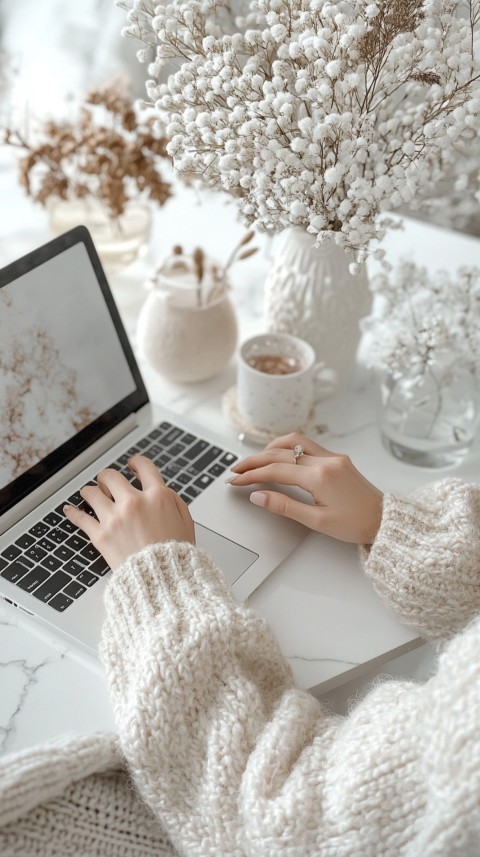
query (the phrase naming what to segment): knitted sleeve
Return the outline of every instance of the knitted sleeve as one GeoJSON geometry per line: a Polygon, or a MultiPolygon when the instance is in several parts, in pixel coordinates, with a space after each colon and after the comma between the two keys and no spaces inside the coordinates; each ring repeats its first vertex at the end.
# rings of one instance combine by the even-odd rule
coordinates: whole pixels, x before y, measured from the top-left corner
{"type": "Polygon", "coordinates": [[[480,709],[480,626],[471,627],[449,644],[437,676],[424,686],[391,682],[376,689],[345,719],[332,715],[316,698],[294,687],[291,672],[265,620],[235,601],[209,557],[189,544],[169,543],[150,547],[131,558],[111,577],[105,595],[107,613],[101,647],[122,747],[135,785],[182,857],[415,857],[473,856],[480,828],[480,760],[478,737],[469,712],[480,709]]]}
{"type": "Polygon", "coordinates": [[[472,617],[480,611],[480,489],[456,479],[447,479],[423,489],[411,498],[385,494],[381,527],[369,552],[364,549],[360,551],[365,571],[377,592],[404,623],[416,627],[425,639],[438,640],[446,639],[465,626],[472,617]]]}

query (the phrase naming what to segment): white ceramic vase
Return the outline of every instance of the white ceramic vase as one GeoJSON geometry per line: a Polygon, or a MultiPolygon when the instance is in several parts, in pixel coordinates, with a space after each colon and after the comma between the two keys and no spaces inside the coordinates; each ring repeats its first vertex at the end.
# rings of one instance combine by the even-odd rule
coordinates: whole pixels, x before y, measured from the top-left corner
{"type": "Polygon", "coordinates": [[[360,339],[359,321],[370,311],[371,299],[365,265],[358,275],[352,275],[349,270],[350,259],[345,251],[332,240],[325,241],[317,249],[314,237],[301,228],[294,227],[289,230],[268,274],[265,286],[265,309],[267,330],[274,332],[284,332],[303,338],[313,346],[319,361],[336,375],[335,393],[341,392],[349,381],[360,339]]]}
{"type": "Polygon", "coordinates": [[[157,371],[170,380],[179,383],[191,383],[207,380],[222,371],[234,353],[237,341],[237,322],[234,307],[228,295],[224,295],[218,299],[203,306],[196,306],[182,295],[170,294],[160,288],[152,287],[140,313],[137,328],[138,345],[142,355],[157,371]]]}

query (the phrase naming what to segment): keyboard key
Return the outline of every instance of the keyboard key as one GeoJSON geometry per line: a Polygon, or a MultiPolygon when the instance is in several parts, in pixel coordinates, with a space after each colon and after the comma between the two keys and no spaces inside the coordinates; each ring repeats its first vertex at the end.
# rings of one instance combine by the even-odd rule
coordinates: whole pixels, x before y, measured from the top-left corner
{"type": "Polygon", "coordinates": [[[188,466],[189,462],[187,459],[182,456],[175,458],[175,463],[176,463],[178,467],[182,469],[188,466]]]}
{"type": "Polygon", "coordinates": [[[183,486],[187,484],[191,481],[192,476],[187,473],[179,473],[176,478],[177,483],[178,482],[183,486]]]}
{"type": "Polygon", "coordinates": [[[185,472],[192,477],[197,476],[198,476],[199,472],[195,465],[189,465],[191,466],[187,467],[185,472]]]}
{"type": "Polygon", "coordinates": [[[48,602],[50,606],[59,612],[63,612],[69,606],[73,603],[73,600],[63,593],[58,593],[53,599],[48,602]]]}
{"type": "Polygon", "coordinates": [[[175,463],[171,463],[166,466],[162,469],[162,475],[168,479],[170,479],[176,476],[180,469],[175,463]]]}
{"type": "Polygon", "coordinates": [[[49,529],[48,525],[42,522],[38,522],[38,523],[28,530],[29,533],[36,538],[40,538],[47,533],[49,529]]]}
{"type": "Polygon", "coordinates": [[[33,545],[35,541],[34,537],[28,534],[25,534],[16,540],[15,544],[20,548],[25,549],[33,545]]]}
{"type": "Polygon", "coordinates": [[[62,546],[57,547],[54,552],[54,556],[59,558],[63,562],[68,560],[74,557],[74,551],[64,545],[60,545],[62,546]]]}
{"type": "Polygon", "coordinates": [[[157,457],[155,460],[157,467],[161,469],[169,463],[171,459],[168,455],[163,454],[163,455],[157,457]]]}
{"type": "Polygon", "coordinates": [[[22,552],[20,548],[14,545],[9,545],[6,549],[2,551],[1,555],[4,559],[8,561],[12,561],[16,559],[22,552]]]}
{"type": "Polygon", "coordinates": [[[28,569],[31,569],[35,567],[36,563],[32,560],[26,557],[23,553],[16,561],[21,563],[23,565],[28,569]]]}
{"type": "Polygon", "coordinates": [[[17,584],[20,588],[28,592],[35,590],[48,579],[50,575],[48,571],[39,567],[37,567],[19,580],[17,584]]]}
{"type": "Polygon", "coordinates": [[[76,532],[77,528],[70,520],[66,519],[59,524],[59,527],[65,530],[66,532],[71,533],[76,532]]]}
{"type": "Polygon", "coordinates": [[[187,505],[192,502],[192,500],[193,498],[184,493],[181,493],[180,496],[184,501],[187,505]]]}
{"type": "Polygon", "coordinates": [[[198,470],[200,472],[207,469],[223,451],[220,447],[212,446],[202,455],[195,462],[195,466],[198,470]]]}
{"type": "Polygon", "coordinates": [[[163,446],[167,446],[174,443],[183,433],[183,430],[177,427],[172,427],[162,436],[161,441],[163,446]]]}
{"type": "Polygon", "coordinates": [[[1,576],[13,583],[15,583],[28,573],[28,569],[18,561],[14,561],[14,562],[7,566],[7,568],[1,572],[1,576]]]}
{"type": "Polygon", "coordinates": [[[78,576],[85,568],[88,562],[85,557],[76,558],[68,561],[63,565],[63,569],[70,574],[74,576],[78,576]]]}
{"type": "Polygon", "coordinates": [[[62,561],[56,557],[49,554],[45,558],[41,560],[41,565],[45,568],[51,571],[56,571],[62,566],[62,561]]]}
{"type": "Polygon", "coordinates": [[[185,490],[185,494],[191,498],[191,499],[195,499],[201,492],[200,490],[192,485],[188,486],[185,490]]]}
{"type": "Polygon", "coordinates": [[[234,453],[227,452],[221,457],[220,462],[226,465],[227,467],[232,465],[238,458],[239,457],[233,454],[234,453]]]}
{"type": "Polygon", "coordinates": [[[172,426],[169,422],[165,421],[164,421],[159,425],[159,429],[160,429],[164,431],[169,429],[173,427],[172,426]]]}
{"type": "Polygon", "coordinates": [[[35,597],[42,601],[46,602],[62,589],[65,586],[71,582],[70,576],[62,571],[59,571],[49,577],[48,580],[33,593],[35,597]]]}
{"type": "Polygon", "coordinates": [[[142,485],[140,481],[136,478],[134,478],[131,482],[132,487],[136,488],[138,490],[142,490],[142,485]]]}
{"type": "Polygon", "coordinates": [[[91,587],[94,583],[98,581],[99,578],[94,574],[87,570],[84,570],[79,576],[78,574],[77,580],[88,587],[91,587]]]}
{"type": "Polygon", "coordinates": [[[186,446],[190,446],[197,438],[192,434],[188,433],[184,433],[181,439],[181,442],[186,446]]]}
{"type": "Polygon", "coordinates": [[[65,594],[74,599],[79,597],[87,590],[84,586],[80,584],[76,581],[73,581],[65,587],[64,592],[65,594]]]}
{"type": "Polygon", "coordinates": [[[162,453],[163,450],[162,449],[158,444],[154,444],[149,448],[149,452],[153,452],[156,455],[162,453]]]}
{"type": "Polygon", "coordinates": [[[137,446],[142,450],[149,446],[149,442],[148,438],[142,438],[137,441],[137,446]]]}
{"type": "Polygon", "coordinates": [[[168,487],[177,493],[178,493],[185,487],[178,482],[176,481],[172,481],[168,483],[168,487]]]}
{"type": "Polygon", "coordinates": [[[199,488],[203,489],[209,486],[214,481],[214,477],[206,473],[199,475],[199,477],[194,481],[193,485],[199,488]]]}
{"type": "Polygon", "coordinates": [[[121,465],[117,462],[112,462],[112,463],[108,465],[107,469],[120,470],[121,470],[121,465]]]}
{"type": "Polygon", "coordinates": [[[79,491],[77,491],[68,498],[68,502],[71,504],[76,505],[78,506],[83,500],[83,499],[79,491]]]}
{"type": "Polygon", "coordinates": [[[1,557],[0,558],[0,572],[5,568],[8,566],[9,562],[1,557]]]}
{"type": "Polygon", "coordinates": [[[209,444],[203,440],[199,440],[182,454],[190,461],[192,461],[208,448],[209,444]]]}
{"type": "Polygon", "coordinates": [[[154,440],[160,436],[161,432],[159,429],[155,429],[150,433],[149,437],[154,440]]]}
{"type": "Polygon", "coordinates": [[[177,456],[181,454],[184,450],[186,446],[182,444],[177,442],[170,446],[168,451],[171,456],[177,456]]]}
{"type": "Polygon", "coordinates": [[[78,508],[82,511],[89,515],[93,517],[95,516],[95,514],[93,510],[89,504],[84,500],[83,500],[81,504],[79,504],[78,508]]]}
{"type": "Polygon", "coordinates": [[[55,512],[52,512],[45,516],[44,521],[51,526],[56,526],[61,521],[62,517],[55,512]]]}
{"type": "Polygon", "coordinates": [[[44,537],[42,539],[37,542],[37,546],[47,551],[52,551],[55,547],[55,543],[51,541],[48,538],[44,537]]]}
{"type": "Polygon", "coordinates": [[[25,553],[26,556],[31,559],[35,562],[39,562],[48,554],[44,549],[40,548],[36,545],[32,546],[34,547],[28,549],[25,553]]]}
{"type": "Polygon", "coordinates": [[[75,551],[79,551],[88,544],[88,540],[79,535],[76,534],[69,537],[64,544],[75,551]]]}
{"type": "Polygon", "coordinates": [[[91,544],[87,544],[80,552],[80,556],[84,556],[88,560],[94,560],[100,556],[98,550],[91,544]]]}
{"type": "Polygon", "coordinates": [[[130,455],[127,453],[121,456],[117,459],[118,463],[123,466],[127,465],[130,458],[130,455]]]}
{"type": "Polygon", "coordinates": [[[215,477],[217,477],[221,475],[227,468],[228,467],[217,462],[216,462],[208,469],[208,473],[209,473],[215,477]]]}
{"type": "Polygon", "coordinates": [[[157,453],[152,447],[149,448],[143,451],[143,455],[151,460],[153,460],[157,454],[157,453]]]}
{"type": "Polygon", "coordinates": [[[93,562],[89,567],[89,570],[93,572],[99,576],[104,576],[110,569],[105,559],[101,556],[93,562]]]}
{"type": "Polygon", "coordinates": [[[60,544],[68,538],[68,533],[61,529],[57,528],[50,531],[48,535],[48,538],[57,544],[60,544]]]}

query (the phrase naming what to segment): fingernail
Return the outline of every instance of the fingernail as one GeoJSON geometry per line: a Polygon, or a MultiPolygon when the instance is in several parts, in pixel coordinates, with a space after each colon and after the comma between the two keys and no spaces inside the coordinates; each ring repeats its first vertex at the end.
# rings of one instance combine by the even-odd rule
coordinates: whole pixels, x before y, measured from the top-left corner
{"type": "Polygon", "coordinates": [[[266,506],[267,496],[264,492],[253,492],[250,496],[250,501],[254,504],[260,506],[266,506]]]}
{"type": "Polygon", "coordinates": [[[66,513],[66,511],[71,507],[67,504],[63,506],[63,511],[65,515],[66,513]]]}
{"type": "Polygon", "coordinates": [[[225,481],[225,483],[232,483],[237,477],[235,476],[234,476],[227,478],[225,481]]]}

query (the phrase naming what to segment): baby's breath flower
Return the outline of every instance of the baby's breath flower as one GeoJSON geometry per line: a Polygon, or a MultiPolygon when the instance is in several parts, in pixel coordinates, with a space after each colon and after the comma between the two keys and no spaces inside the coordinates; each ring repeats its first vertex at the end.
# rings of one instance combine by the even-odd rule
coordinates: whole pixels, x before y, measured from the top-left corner
{"type": "Polygon", "coordinates": [[[357,263],[365,257],[365,250],[375,249],[389,223],[384,211],[420,200],[455,162],[460,145],[479,140],[480,128],[479,0],[354,0],[251,0],[246,15],[234,17],[233,0],[173,0],[164,4],[145,0],[116,0],[129,11],[127,33],[146,42],[150,65],[147,92],[160,117],[172,132],[169,150],[178,173],[195,173],[205,185],[233,193],[245,222],[259,230],[280,230],[294,223],[317,235],[318,244],[330,232],[339,245],[356,252],[357,263]],[[179,70],[163,80],[165,58],[175,58],[179,70]],[[186,107],[195,114],[187,119],[186,107]]]}
{"type": "Polygon", "coordinates": [[[375,297],[372,314],[361,322],[364,332],[368,334],[367,362],[371,366],[398,376],[416,366],[420,372],[428,365],[433,365],[444,356],[469,369],[480,379],[480,329],[478,322],[480,307],[480,268],[461,267],[452,275],[445,271],[429,274],[425,268],[404,260],[391,272],[383,272],[372,279],[371,284],[375,297]]]}

